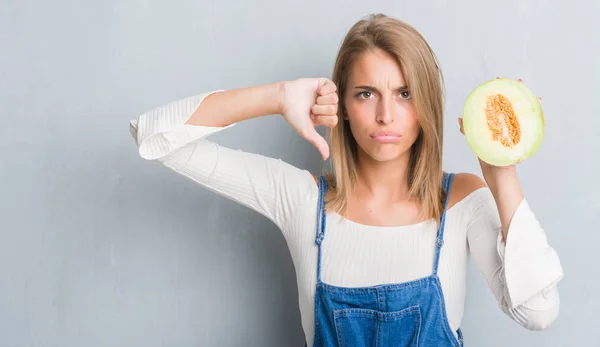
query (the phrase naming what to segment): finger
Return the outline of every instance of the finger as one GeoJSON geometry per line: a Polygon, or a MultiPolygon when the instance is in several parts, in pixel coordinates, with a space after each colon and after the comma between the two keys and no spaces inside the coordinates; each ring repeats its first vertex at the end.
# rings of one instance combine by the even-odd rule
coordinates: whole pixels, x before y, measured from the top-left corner
{"type": "Polygon", "coordinates": [[[323,159],[326,160],[329,156],[329,147],[325,139],[314,129],[314,128],[310,127],[301,134],[301,135],[314,146],[318,149],[323,159]]]}
{"type": "Polygon", "coordinates": [[[316,103],[321,105],[332,104],[337,104],[339,100],[337,93],[333,92],[328,94],[317,97],[316,102],[316,103]]]}
{"type": "Polygon", "coordinates": [[[542,102],[542,98],[540,97],[538,97],[538,100],[541,105],[542,102]]]}
{"type": "Polygon", "coordinates": [[[322,105],[318,105],[316,104],[311,107],[311,113],[317,115],[336,115],[337,113],[337,108],[338,110],[337,104],[322,105]]]}
{"type": "Polygon", "coordinates": [[[523,83],[523,81],[520,77],[518,80],[519,83],[523,83]]]}
{"type": "Polygon", "coordinates": [[[336,85],[330,80],[325,78],[321,78],[319,81],[319,85],[317,90],[317,94],[320,95],[324,95],[335,92],[337,89],[336,85]]]}
{"type": "Polygon", "coordinates": [[[461,133],[464,135],[464,130],[463,125],[462,118],[458,118],[459,128],[461,133]]]}
{"type": "Polygon", "coordinates": [[[338,122],[338,118],[337,115],[331,116],[326,116],[312,115],[311,117],[316,125],[319,126],[325,126],[330,127],[332,128],[336,126],[338,122]]]}

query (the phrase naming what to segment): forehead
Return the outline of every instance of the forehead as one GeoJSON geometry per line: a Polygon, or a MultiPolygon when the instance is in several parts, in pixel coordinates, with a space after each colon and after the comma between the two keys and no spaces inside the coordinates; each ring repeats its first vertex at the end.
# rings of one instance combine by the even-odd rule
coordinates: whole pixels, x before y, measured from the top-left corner
{"type": "Polygon", "coordinates": [[[373,49],[361,54],[353,61],[348,78],[350,86],[355,85],[384,86],[396,87],[405,85],[405,81],[400,66],[393,56],[386,52],[380,49],[373,49]]]}

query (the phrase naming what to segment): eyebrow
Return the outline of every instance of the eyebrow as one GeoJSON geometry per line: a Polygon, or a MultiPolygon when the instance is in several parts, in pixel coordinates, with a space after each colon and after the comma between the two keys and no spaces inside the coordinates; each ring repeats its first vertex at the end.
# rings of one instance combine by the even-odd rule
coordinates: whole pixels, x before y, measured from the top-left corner
{"type": "MultiPolygon", "coordinates": [[[[360,89],[372,92],[379,92],[377,88],[371,86],[363,85],[358,85],[360,86],[355,86],[354,89],[360,89]]],[[[404,85],[405,86],[401,86],[395,89],[395,91],[400,92],[404,92],[409,90],[408,86],[404,85]]]]}

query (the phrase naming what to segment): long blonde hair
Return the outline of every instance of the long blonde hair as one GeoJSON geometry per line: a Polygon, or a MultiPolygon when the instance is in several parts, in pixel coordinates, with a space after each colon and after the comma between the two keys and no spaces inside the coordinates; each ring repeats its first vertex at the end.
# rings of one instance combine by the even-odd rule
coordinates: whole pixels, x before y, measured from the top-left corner
{"type": "Polygon", "coordinates": [[[356,179],[357,165],[357,144],[350,131],[349,125],[344,121],[346,113],[343,101],[352,64],[362,53],[377,48],[386,52],[396,59],[408,86],[412,101],[418,116],[421,132],[412,148],[408,174],[409,194],[421,204],[422,217],[439,220],[443,208],[442,175],[443,125],[443,78],[437,59],[429,45],[417,30],[403,21],[380,14],[374,14],[355,23],[344,38],[335,63],[332,79],[337,85],[340,98],[340,106],[338,110],[339,121],[336,127],[328,130],[333,173],[326,175],[330,189],[325,197],[329,210],[343,214],[356,179]]]}

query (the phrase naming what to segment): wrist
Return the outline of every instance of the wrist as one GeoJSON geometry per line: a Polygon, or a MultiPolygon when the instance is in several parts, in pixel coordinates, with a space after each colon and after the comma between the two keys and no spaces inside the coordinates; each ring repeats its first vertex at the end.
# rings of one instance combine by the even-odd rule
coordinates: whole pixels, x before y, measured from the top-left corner
{"type": "Polygon", "coordinates": [[[515,166],[510,167],[482,167],[482,171],[484,180],[495,196],[499,194],[500,187],[503,187],[510,191],[516,192],[515,187],[519,187],[519,182],[515,166]]]}
{"type": "Polygon", "coordinates": [[[272,93],[273,102],[275,109],[274,114],[284,115],[286,111],[285,101],[286,95],[286,88],[289,82],[285,81],[280,81],[282,82],[277,82],[273,83],[272,88],[273,88],[272,93]]]}
{"type": "Polygon", "coordinates": [[[283,113],[284,99],[284,86],[285,82],[274,82],[255,87],[256,91],[254,98],[258,112],[256,112],[258,116],[277,115],[283,113]]]}
{"type": "Polygon", "coordinates": [[[481,163],[480,167],[485,180],[504,180],[508,178],[513,178],[517,176],[516,167],[515,165],[510,166],[500,167],[489,165],[485,163],[481,163]]]}

